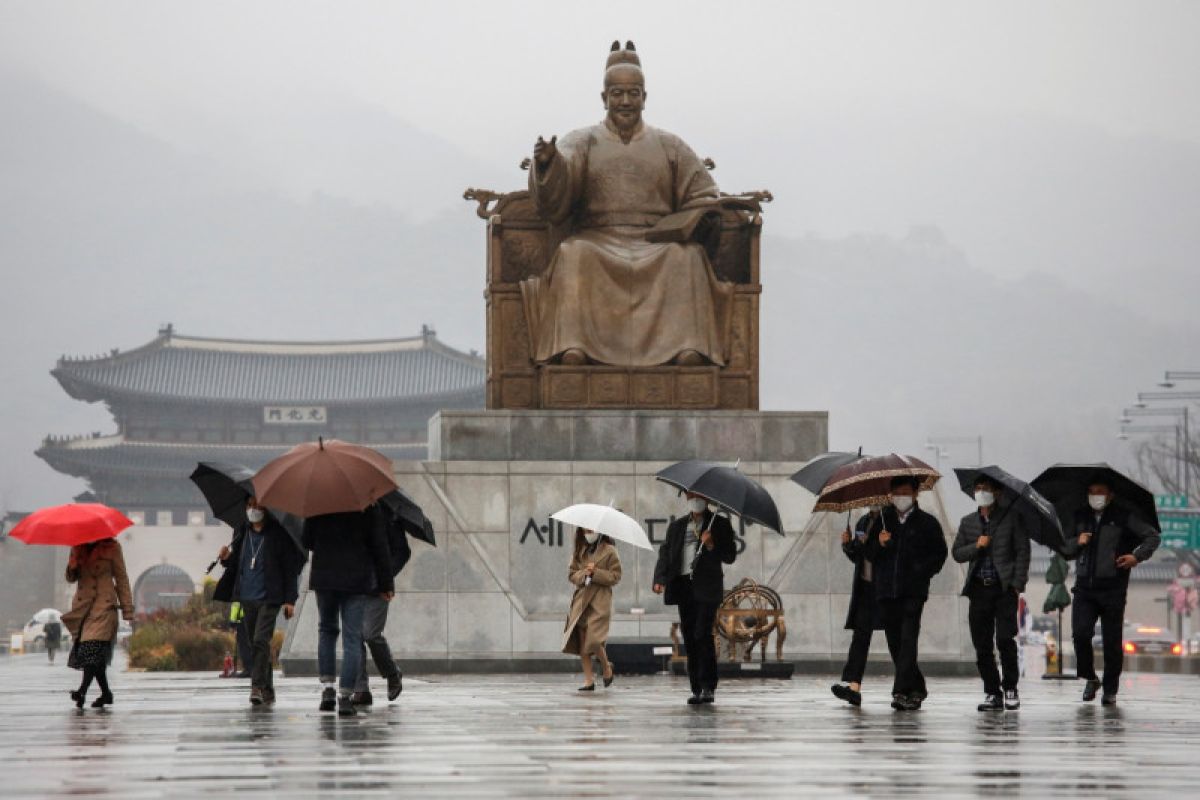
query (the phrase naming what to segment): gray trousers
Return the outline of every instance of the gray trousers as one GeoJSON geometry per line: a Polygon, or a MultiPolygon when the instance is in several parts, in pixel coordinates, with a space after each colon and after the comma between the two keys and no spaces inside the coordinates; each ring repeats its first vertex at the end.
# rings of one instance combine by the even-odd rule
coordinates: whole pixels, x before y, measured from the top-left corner
{"type": "Polygon", "coordinates": [[[273,688],[273,673],[271,659],[271,641],[274,633],[276,622],[281,606],[271,604],[253,603],[243,603],[244,615],[243,624],[251,640],[252,663],[245,666],[251,671],[251,684],[253,688],[268,689],[273,688]]]}
{"type": "Polygon", "coordinates": [[[399,669],[393,657],[387,641],[384,635],[390,603],[381,596],[375,594],[367,596],[364,606],[363,621],[363,655],[358,679],[355,688],[356,693],[369,691],[366,653],[368,649],[380,675],[385,678],[399,673],[399,669]]]}

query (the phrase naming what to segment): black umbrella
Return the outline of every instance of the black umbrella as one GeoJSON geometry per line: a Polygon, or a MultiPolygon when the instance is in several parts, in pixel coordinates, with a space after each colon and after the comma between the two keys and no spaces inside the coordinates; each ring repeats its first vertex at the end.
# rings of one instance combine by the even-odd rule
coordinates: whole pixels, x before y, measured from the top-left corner
{"type": "Polygon", "coordinates": [[[680,489],[703,497],[750,522],[760,524],[782,535],[782,527],[778,510],[773,500],[763,487],[734,467],[723,466],[703,461],[690,460],[677,463],[657,473],[655,478],[680,489]]]}
{"type": "MultiPolygon", "coordinates": [[[[209,504],[214,517],[236,529],[249,523],[246,514],[246,500],[254,495],[254,489],[250,480],[255,472],[242,465],[217,462],[200,462],[190,476],[209,504]]],[[[267,509],[290,535],[301,552],[305,552],[301,540],[303,520],[295,515],[273,509],[267,509]]]]}
{"type": "Polygon", "coordinates": [[[1060,553],[1065,546],[1063,531],[1055,506],[1050,501],[1031,486],[996,465],[982,467],[954,469],[961,489],[970,497],[974,498],[974,485],[981,478],[985,478],[1008,491],[1011,502],[1005,514],[1015,511],[1024,517],[1025,523],[1024,528],[1032,539],[1060,553]]]}
{"type": "Polygon", "coordinates": [[[409,497],[398,489],[381,497],[379,502],[391,511],[393,521],[408,535],[426,542],[436,547],[433,525],[428,519],[421,508],[409,497]]]}
{"type": "Polygon", "coordinates": [[[244,466],[217,462],[200,462],[189,477],[200,490],[216,518],[235,528],[247,522],[245,510],[247,498],[253,495],[253,488],[250,482],[254,472],[244,466]]]}
{"type": "Polygon", "coordinates": [[[1106,463],[1088,464],[1057,464],[1047,469],[1032,482],[1032,486],[1054,504],[1064,531],[1073,535],[1074,514],[1079,510],[1087,508],[1087,488],[1096,481],[1112,486],[1115,504],[1127,508],[1157,530],[1161,530],[1153,494],[1139,483],[1119,472],[1106,463]]]}
{"type": "Polygon", "coordinates": [[[845,452],[830,452],[816,457],[789,478],[814,495],[820,495],[831,477],[838,469],[863,457],[861,447],[857,453],[845,452]]]}

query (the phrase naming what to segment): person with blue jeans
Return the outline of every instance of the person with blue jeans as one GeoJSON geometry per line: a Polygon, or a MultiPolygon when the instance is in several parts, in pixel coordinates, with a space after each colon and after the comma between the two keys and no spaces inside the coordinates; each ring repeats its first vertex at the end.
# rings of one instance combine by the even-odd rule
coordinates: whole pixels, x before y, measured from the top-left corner
{"type": "Polygon", "coordinates": [[[364,610],[369,596],[377,596],[389,602],[395,594],[384,518],[369,507],[366,511],[330,514],[311,517],[305,521],[302,538],[305,547],[313,553],[309,586],[316,596],[318,612],[318,669],[322,686],[321,711],[337,710],[340,716],[354,716],[356,712],[352,697],[362,664],[364,610]],[[337,669],[336,645],[340,633],[342,641],[342,661],[340,674],[337,669]]]}

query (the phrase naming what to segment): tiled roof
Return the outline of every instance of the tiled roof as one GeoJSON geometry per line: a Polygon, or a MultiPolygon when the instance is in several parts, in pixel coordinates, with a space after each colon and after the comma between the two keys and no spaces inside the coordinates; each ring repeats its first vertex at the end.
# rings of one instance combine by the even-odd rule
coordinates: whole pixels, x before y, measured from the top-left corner
{"type": "MultiPolygon", "coordinates": [[[[268,461],[289,449],[292,445],[242,445],[129,441],[120,435],[99,437],[85,437],[63,440],[47,440],[36,453],[58,471],[80,477],[91,477],[99,473],[147,475],[186,478],[201,461],[233,463],[257,470],[268,461]]],[[[426,458],[427,448],[424,443],[412,444],[375,444],[369,445],[393,460],[420,460],[426,458]]]]}
{"type": "Polygon", "coordinates": [[[130,396],[224,402],[271,403],[335,403],[415,401],[477,395],[479,407],[483,405],[486,361],[476,355],[459,352],[441,343],[428,328],[420,336],[393,340],[291,343],[216,339],[180,336],[169,325],[151,342],[134,350],[90,358],[61,358],[52,373],[74,398],[92,402],[130,396]]]}

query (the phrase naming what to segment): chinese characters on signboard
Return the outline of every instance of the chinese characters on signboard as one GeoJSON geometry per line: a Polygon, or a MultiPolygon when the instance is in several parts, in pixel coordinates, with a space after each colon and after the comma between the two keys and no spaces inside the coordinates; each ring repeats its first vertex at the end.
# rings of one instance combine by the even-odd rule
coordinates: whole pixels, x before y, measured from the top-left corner
{"type": "Polygon", "coordinates": [[[271,425],[322,425],[328,422],[326,407],[320,406],[264,406],[264,423],[271,425]]]}

